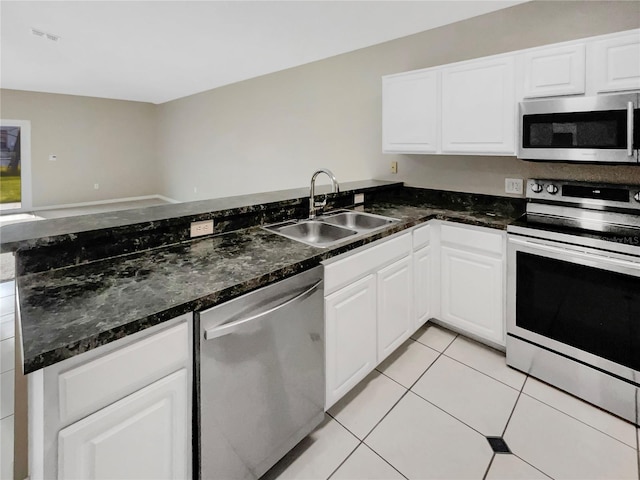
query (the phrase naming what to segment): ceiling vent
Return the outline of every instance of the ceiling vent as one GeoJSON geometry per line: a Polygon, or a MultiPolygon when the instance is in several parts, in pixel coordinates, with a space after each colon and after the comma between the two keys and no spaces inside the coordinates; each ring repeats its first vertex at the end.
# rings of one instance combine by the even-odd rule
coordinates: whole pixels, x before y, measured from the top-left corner
{"type": "Polygon", "coordinates": [[[57,35],[49,33],[33,28],[31,28],[31,34],[37,37],[44,38],[45,38],[50,41],[57,42],[59,41],[61,37],[57,35]]]}

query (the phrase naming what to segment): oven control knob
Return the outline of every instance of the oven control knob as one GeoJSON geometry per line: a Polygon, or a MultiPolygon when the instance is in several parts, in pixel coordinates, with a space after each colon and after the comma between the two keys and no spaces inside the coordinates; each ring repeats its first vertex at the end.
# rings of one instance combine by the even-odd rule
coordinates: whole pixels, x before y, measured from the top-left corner
{"type": "Polygon", "coordinates": [[[638,202],[640,202],[640,192],[639,192],[635,194],[634,199],[638,202]]]}
{"type": "Polygon", "coordinates": [[[549,184],[546,189],[548,193],[553,195],[557,193],[558,191],[558,187],[552,184],[549,184]]]}
{"type": "Polygon", "coordinates": [[[537,183],[533,183],[531,186],[531,190],[535,193],[539,193],[543,190],[543,186],[541,184],[537,183]]]}

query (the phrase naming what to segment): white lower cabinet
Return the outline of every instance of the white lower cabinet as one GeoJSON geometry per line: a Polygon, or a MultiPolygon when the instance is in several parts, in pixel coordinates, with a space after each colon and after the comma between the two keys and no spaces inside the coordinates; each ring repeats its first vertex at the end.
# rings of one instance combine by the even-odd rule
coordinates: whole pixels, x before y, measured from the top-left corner
{"type": "Polygon", "coordinates": [[[505,233],[489,228],[466,226],[445,222],[441,224],[440,241],[440,288],[441,310],[439,319],[457,329],[498,346],[505,346],[504,306],[505,302],[504,288],[505,266],[505,233]]]}
{"type": "Polygon", "coordinates": [[[413,329],[418,328],[431,318],[434,317],[434,302],[432,293],[434,286],[434,279],[432,261],[432,246],[426,246],[416,251],[413,256],[414,274],[414,296],[415,316],[416,322],[413,329]]]}
{"type": "Polygon", "coordinates": [[[503,323],[502,260],[482,254],[448,246],[441,246],[441,319],[452,324],[465,331],[500,344],[504,343],[503,323]]]}
{"type": "Polygon", "coordinates": [[[376,280],[374,275],[370,275],[344,288],[325,298],[326,378],[326,396],[325,403],[327,409],[374,369],[377,364],[376,329],[376,280]]]}
{"type": "Polygon", "coordinates": [[[58,479],[183,479],[191,477],[192,367],[192,314],[187,314],[29,374],[29,471],[31,480],[58,479]]]}
{"type": "Polygon", "coordinates": [[[326,395],[324,407],[328,409],[414,333],[419,327],[432,318],[482,341],[498,347],[505,345],[504,307],[505,233],[494,229],[433,220],[406,233],[362,247],[341,258],[335,258],[325,263],[326,395]]]}
{"type": "Polygon", "coordinates": [[[58,479],[179,479],[188,477],[186,455],[188,451],[185,416],[187,408],[187,369],[182,369],[61,430],[58,441],[58,479]]]}
{"type": "Polygon", "coordinates": [[[413,310],[412,271],[411,256],[407,256],[402,259],[384,268],[377,273],[377,299],[378,363],[383,360],[407,339],[414,331],[413,310]]]}
{"type": "Polygon", "coordinates": [[[398,236],[379,241],[351,252],[345,258],[333,259],[325,264],[325,353],[326,383],[325,410],[329,408],[369,373],[389,354],[413,333],[412,249],[412,233],[405,233],[398,236]]]}

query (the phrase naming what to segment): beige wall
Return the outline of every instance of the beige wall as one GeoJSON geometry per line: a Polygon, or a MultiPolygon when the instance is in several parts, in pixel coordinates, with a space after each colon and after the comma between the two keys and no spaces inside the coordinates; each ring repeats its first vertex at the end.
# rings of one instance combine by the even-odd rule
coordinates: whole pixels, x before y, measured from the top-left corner
{"type": "Polygon", "coordinates": [[[159,138],[163,193],[170,197],[186,200],[303,186],[317,167],[329,167],[341,181],[369,178],[398,179],[410,185],[504,195],[504,177],[511,176],[523,178],[540,176],[588,179],[604,181],[640,181],[640,168],[628,167],[533,164],[506,157],[401,155],[382,155],[381,150],[381,75],[394,73],[542,45],[640,27],[640,2],[545,1],[527,3],[436,29],[328,59],[163,104],[158,109],[159,138]],[[399,161],[399,173],[391,176],[388,166],[393,159],[399,161]]]}
{"type": "Polygon", "coordinates": [[[159,176],[157,171],[156,146],[156,106],[152,104],[66,95],[29,92],[3,89],[0,93],[0,119],[31,120],[32,206],[37,207],[157,194],[159,190],[159,176]],[[57,154],[57,161],[48,161],[49,154],[57,154]],[[94,189],[94,183],[99,183],[99,190],[94,189]]]}
{"type": "Polygon", "coordinates": [[[144,195],[161,194],[183,201],[305,186],[316,168],[329,167],[342,182],[369,178],[394,179],[416,186],[504,195],[504,177],[557,177],[619,182],[630,181],[640,182],[640,168],[617,166],[559,165],[522,162],[512,157],[385,155],[381,153],[381,76],[546,44],[640,27],[640,2],[538,1],[531,2],[382,44],[159,105],[83,97],[8,90],[0,90],[0,118],[23,119],[32,121],[33,206],[37,207],[144,195]],[[399,161],[399,174],[388,173],[391,160],[399,161]],[[57,162],[47,161],[50,153],[58,154],[57,162]]]}

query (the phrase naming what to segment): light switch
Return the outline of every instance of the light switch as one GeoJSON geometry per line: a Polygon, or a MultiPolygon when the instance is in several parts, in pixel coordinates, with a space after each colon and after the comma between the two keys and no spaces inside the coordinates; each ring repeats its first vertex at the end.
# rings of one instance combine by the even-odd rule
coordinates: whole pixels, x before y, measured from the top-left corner
{"type": "Polygon", "coordinates": [[[55,154],[49,154],[49,161],[57,161],[57,155],[55,154]]]}

